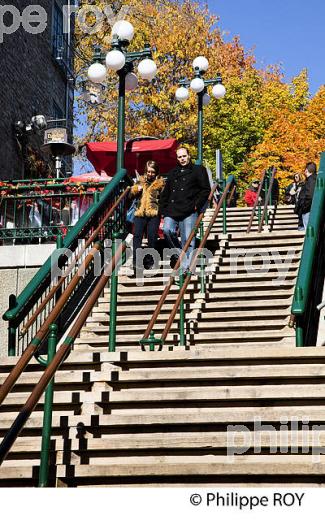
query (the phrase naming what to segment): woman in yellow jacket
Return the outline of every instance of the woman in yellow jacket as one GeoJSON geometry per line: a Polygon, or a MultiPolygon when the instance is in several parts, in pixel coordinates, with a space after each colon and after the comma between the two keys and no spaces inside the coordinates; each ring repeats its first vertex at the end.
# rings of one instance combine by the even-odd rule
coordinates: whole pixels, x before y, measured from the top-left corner
{"type": "Polygon", "coordinates": [[[133,265],[134,269],[143,269],[143,267],[149,269],[153,267],[153,258],[145,263],[145,265],[139,265],[139,261],[137,261],[137,252],[141,249],[142,241],[145,230],[147,230],[148,246],[150,248],[155,249],[161,217],[159,213],[159,203],[160,195],[165,183],[163,178],[159,174],[159,167],[157,163],[151,160],[146,163],[144,174],[140,180],[131,189],[131,196],[138,198],[137,208],[135,212],[134,225],[133,250],[133,265]]]}

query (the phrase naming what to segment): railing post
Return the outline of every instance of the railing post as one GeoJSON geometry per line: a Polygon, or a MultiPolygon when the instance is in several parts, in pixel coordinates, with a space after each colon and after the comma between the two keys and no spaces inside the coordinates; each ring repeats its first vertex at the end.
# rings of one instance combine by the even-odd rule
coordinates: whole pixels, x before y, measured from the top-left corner
{"type": "MultiPolygon", "coordinates": [[[[227,232],[227,197],[225,197],[223,201],[222,207],[223,209],[223,234],[226,234],[227,232]]],[[[223,180],[223,189],[225,189],[226,181],[227,180],[223,180]]]]}
{"type": "MultiPolygon", "coordinates": [[[[49,465],[49,458],[52,422],[53,395],[54,391],[54,379],[53,377],[48,385],[45,394],[44,411],[43,420],[42,437],[41,456],[40,463],[39,482],[38,487],[47,487],[48,483],[49,465]]],[[[49,327],[48,351],[47,358],[47,365],[49,365],[53,359],[56,353],[57,337],[58,328],[56,324],[51,324],[49,327]]]]}
{"type": "MultiPolygon", "coordinates": [[[[303,321],[303,317],[301,316],[296,316],[296,321],[295,319],[296,327],[296,347],[303,347],[304,345],[304,334],[303,321]]],[[[295,297],[297,301],[301,302],[303,299],[303,291],[301,287],[297,285],[295,292],[295,297]]]]}
{"type": "Polygon", "coordinates": [[[258,225],[260,225],[261,221],[261,203],[259,199],[258,204],[258,225]]]}
{"type": "MultiPolygon", "coordinates": [[[[16,354],[16,345],[17,327],[14,326],[12,321],[10,320],[9,319],[8,334],[8,356],[15,356],[16,354]]],[[[17,302],[16,297],[13,293],[9,297],[9,310],[13,309],[16,305],[17,302]]]]}
{"type": "MultiPolygon", "coordinates": [[[[118,266],[116,265],[114,270],[111,275],[110,280],[110,311],[109,318],[110,316],[109,331],[109,352],[115,352],[116,348],[116,332],[117,310],[117,301],[118,279],[118,266]]],[[[120,235],[118,232],[113,232],[112,237],[112,258],[114,257],[117,249],[116,245],[116,241],[120,235]]]]}
{"type": "Polygon", "coordinates": [[[297,317],[296,320],[296,347],[303,347],[304,345],[304,331],[303,329],[301,317],[297,317]]]}
{"type": "MultiPolygon", "coordinates": [[[[181,346],[185,346],[185,313],[184,302],[184,298],[182,298],[180,302],[179,311],[179,345],[181,346]]],[[[180,269],[179,278],[179,286],[180,290],[182,289],[184,282],[184,276],[182,268],[180,269]]]]}
{"type": "MultiPolygon", "coordinates": [[[[200,294],[205,295],[206,288],[205,279],[205,263],[204,256],[202,253],[200,256],[200,294]]],[[[202,241],[204,234],[204,228],[203,221],[201,221],[200,224],[200,242],[202,241]]]]}
{"type": "MultiPolygon", "coordinates": [[[[265,190],[264,194],[265,200],[264,198],[264,203],[266,202],[266,198],[268,193],[269,185],[269,174],[268,172],[265,178],[265,190]]],[[[268,225],[268,206],[266,207],[265,216],[265,225],[268,225]]]]}

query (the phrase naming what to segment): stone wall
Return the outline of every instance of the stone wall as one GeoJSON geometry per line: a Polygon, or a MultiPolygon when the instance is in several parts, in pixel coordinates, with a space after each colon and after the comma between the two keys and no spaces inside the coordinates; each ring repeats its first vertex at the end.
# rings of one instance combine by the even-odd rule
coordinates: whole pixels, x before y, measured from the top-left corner
{"type": "Polygon", "coordinates": [[[3,246],[0,246],[0,357],[7,356],[8,334],[8,323],[2,319],[3,313],[8,309],[9,295],[14,293],[17,297],[50,255],[55,248],[55,244],[44,244],[40,245],[3,246]]]}
{"type": "MultiPolygon", "coordinates": [[[[18,144],[14,132],[13,125],[18,120],[25,120],[29,122],[33,115],[42,114],[49,118],[53,117],[53,102],[55,102],[65,115],[67,77],[52,55],[52,26],[54,7],[54,0],[38,0],[34,3],[30,0],[10,0],[10,5],[15,6],[22,13],[25,7],[33,4],[43,7],[47,13],[47,27],[41,34],[29,34],[21,25],[13,34],[3,35],[3,41],[0,45],[0,58],[1,74],[0,99],[0,179],[22,178],[23,164],[18,144]]],[[[43,141],[43,134],[38,138],[33,138],[31,144],[38,147],[43,141]]],[[[68,3],[63,0],[56,0],[59,7],[68,3]]],[[[5,23],[9,25],[13,22],[8,15],[5,19],[5,23]]],[[[72,104],[70,103],[69,113],[72,114],[72,104]]]]}

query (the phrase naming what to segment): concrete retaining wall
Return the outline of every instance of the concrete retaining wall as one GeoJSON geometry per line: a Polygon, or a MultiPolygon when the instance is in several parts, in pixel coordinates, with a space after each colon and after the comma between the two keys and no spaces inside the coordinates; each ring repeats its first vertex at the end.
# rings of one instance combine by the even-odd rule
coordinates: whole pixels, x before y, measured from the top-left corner
{"type": "Polygon", "coordinates": [[[2,315],[8,308],[9,295],[14,293],[17,297],[50,255],[55,248],[55,244],[42,244],[39,245],[3,246],[0,249],[0,340],[0,356],[7,356],[7,335],[8,323],[2,319],[2,315]]]}

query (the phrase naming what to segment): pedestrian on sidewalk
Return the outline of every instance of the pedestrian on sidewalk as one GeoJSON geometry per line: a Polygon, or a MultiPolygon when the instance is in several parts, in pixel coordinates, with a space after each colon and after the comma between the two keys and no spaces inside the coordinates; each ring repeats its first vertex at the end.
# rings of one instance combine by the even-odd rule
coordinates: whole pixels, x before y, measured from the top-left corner
{"type": "MultiPolygon", "coordinates": [[[[193,164],[189,151],[186,146],[180,146],[176,151],[178,165],[173,169],[168,172],[167,177],[166,184],[161,196],[160,203],[160,209],[161,213],[164,217],[164,235],[170,247],[177,250],[179,255],[190,235],[196,221],[198,215],[203,209],[208,199],[210,192],[210,184],[206,168],[201,165],[197,165],[193,164]],[[178,229],[180,233],[181,242],[178,237],[178,229]]],[[[195,247],[195,237],[194,237],[182,262],[182,268],[185,272],[189,267],[192,253],[195,247]]]]}
{"type": "Polygon", "coordinates": [[[156,249],[156,244],[161,216],[160,217],[159,204],[160,196],[165,184],[164,180],[159,174],[159,167],[156,161],[150,160],[146,164],[143,176],[140,176],[140,180],[130,189],[130,197],[137,197],[137,206],[134,215],[133,257],[133,266],[135,270],[151,269],[154,264],[153,258],[145,259],[144,265],[140,265],[137,257],[142,245],[142,239],[146,230],[149,249],[156,249]]]}

